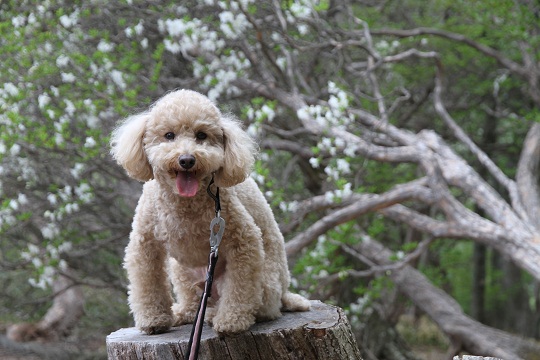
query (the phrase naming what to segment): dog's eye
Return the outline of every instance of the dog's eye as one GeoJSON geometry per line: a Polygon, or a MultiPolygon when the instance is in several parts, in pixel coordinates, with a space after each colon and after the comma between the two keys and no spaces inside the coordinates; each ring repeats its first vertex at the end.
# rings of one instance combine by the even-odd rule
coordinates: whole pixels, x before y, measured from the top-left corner
{"type": "Polygon", "coordinates": [[[173,140],[175,138],[175,134],[172,132],[168,132],[163,136],[168,140],[173,140]]]}
{"type": "Polygon", "coordinates": [[[196,134],[196,138],[199,140],[203,140],[207,138],[207,134],[201,131],[202,132],[197,132],[196,134]]]}

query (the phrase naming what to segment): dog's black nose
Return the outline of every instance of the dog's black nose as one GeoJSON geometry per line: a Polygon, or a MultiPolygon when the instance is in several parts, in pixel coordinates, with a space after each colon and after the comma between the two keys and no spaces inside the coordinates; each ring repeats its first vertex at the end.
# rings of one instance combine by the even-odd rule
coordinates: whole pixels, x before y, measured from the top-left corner
{"type": "Polygon", "coordinates": [[[192,168],[195,164],[196,160],[194,156],[189,154],[187,155],[181,155],[179,158],[179,163],[181,167],[187,170],[188,169],[192,168]]]}

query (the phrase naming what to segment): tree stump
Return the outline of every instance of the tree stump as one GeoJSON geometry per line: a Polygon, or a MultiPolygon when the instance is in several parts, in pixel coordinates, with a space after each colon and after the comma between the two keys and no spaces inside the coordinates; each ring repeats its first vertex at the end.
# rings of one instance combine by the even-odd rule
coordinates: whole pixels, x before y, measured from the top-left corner
{"type": "MultiPolygon", "coordinates": [[[[270,360],[289,359],[321,360],[344,359],[362,359],[350,326],[342,309],[316,301],[311,301],[312,309],[307,312],[284,313],[282,317],[274,321],[257,323],[247,331],[238,335],[221,337],[209,326],[205,324],[202,335],[199,355],[199,359],[228,360],[266,359],[270,360]]],[[[109,360],[156,359],[154,360],[183,359],[189,341],[192,325],[184,325],[172,329],[167,333],[156,335],[146,335],[135,328],[125,328],[112,333],[107,338],[107,351],[109,360]]]]}
{"type": "Polygon", "coordinates": [[[502,359],[491,357],[473,356],[469,355],[465,355],[461,357],[459,356],[454,356],[453,360],[502,360],[502,359]]]}

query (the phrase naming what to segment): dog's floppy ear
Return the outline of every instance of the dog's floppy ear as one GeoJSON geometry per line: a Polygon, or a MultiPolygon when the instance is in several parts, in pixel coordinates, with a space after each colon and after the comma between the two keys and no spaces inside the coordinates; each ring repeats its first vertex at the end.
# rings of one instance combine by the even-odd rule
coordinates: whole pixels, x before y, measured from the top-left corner
{"type": "Polygon", "coordinates": [[[255,160],[256,148],[255,144],[251,137],[243,130],[237,121],[226,117],[222,117],[221,121],[224,138],[224,149],[225,153],[224,160],[224,165],[215,173],[215,182],[218,187],[228,187],[233,186],[242,182],[248,177],[252,169],[255,160]]]}
{"type": "Polygon", "coordinates": [[[148,113],[141,113],[127,118],[120,126],[113,131],[111,139],[111,153],[113,157],[127,172],[129,176],[137,180],[145,182],[153,178],[153,172],[145,153],[143,143],[143,139],[145,132],[146,123],[148,119],[148,113]]]}

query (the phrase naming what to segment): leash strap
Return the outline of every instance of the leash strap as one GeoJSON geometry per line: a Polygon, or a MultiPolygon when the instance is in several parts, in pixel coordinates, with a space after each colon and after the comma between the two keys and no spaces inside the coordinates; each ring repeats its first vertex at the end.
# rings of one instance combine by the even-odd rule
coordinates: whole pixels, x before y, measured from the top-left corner
{"type": "Polygon", "coordinates": [[[215,202],[215,209],[216,215],[210,224],[210,247],[211,247],[204,290],[200,302],[193,327],[185,356],[185,360],[197,360],[204,322],[204,320],[208,298],[211,297],[211,292],[215,268],[218,257],[218,248],[221,241],[225,225],[225,221],[220,215],[221,208],[219,194],[219,187],[216,188],[216,194],[213,194],[210,187],[214,182],[213,176],[212,179],[208,186],[207,191],[209,195],[215,202]],[[219,228],[215,229],[217,225],[219,228]]]}
{"type": "Polygon", "coordinates": [[[217,262],[218,257],[215,252],[211,252],[209,258],[209,263],[204,291],[202,295],[197,314],[188,345],[188,350],[185,356],[185,360],[196,360],[198,357],[200,342],[202,333],[207,302],[209,297],[211,297],[211,291],[215,266],[217,262]]]}

